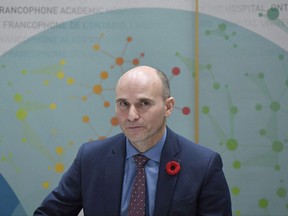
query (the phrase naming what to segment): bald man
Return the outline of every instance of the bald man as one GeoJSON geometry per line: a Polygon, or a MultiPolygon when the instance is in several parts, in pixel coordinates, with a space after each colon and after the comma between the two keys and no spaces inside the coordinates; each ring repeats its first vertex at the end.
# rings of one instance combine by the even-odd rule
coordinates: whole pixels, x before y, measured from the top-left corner
{"type": "Polygon", "coordinates": [[[59,184],[44,200],[40,206],[35,210],[34,215],[67,216],[77,215],[82,208],[85,216],[135,216],[139,215],[154,216],[231,216],[231,201],[228,186],[222,168],[222,160],[219,154],[200,145],[195,144],[172,131],[166,124],[166,119],[171,115],[176,100],[170,95],[169,81],[164,73],[154,68],[147,66],[138,66],[124,73],[117,82],[116,91],[115,110],[122,133],[106,139],[89,142],[82,145],[72,165],[63,176],[59,184]],[[145,183],[143,192],[144,198],[142,209],[138,209],[142,201],[136,204],[132,204],[134,189],[133,184],[138,172],[135,155],[145,159],[143,179],[145,183]],[[130,207],[136,208],[137,214],[130,207]]]}

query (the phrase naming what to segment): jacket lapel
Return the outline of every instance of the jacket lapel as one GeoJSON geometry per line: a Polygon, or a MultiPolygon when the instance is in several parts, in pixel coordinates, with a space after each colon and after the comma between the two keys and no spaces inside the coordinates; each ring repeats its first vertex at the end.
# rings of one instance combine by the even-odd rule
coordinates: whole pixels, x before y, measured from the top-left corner
{"type": "Polygon", "coordinates": [[[171,161],[176,161],[181,164],[181,162],[178,157],[179,149],[177,137],[168,127],[167,130],[167,135],[165,143],[162,152],[160,164],[159,169],[159,173],[157,187],[155,203],[154,216],[159,216],[168,215],[168,213],[171,201],[173,197],[175,184],[176,186],[177,179],[179,175],[171,175],[167,174],[166,169],[166,164],[171,161]]]}
{"type": "Polygon", "coordinates": [[[114,144],[114,149],[112,149],[111,154],[108,155],[106,159],[105,170],[105,182],[104,186],[105,196],[105,203],[106,215],[109,216],[120,215],[121,205],[122,187],[124,171],[125,161],[126,150],[125,149],[125,139],[123,135],[123,139],[117,139],[115,145],[114,144]]]}

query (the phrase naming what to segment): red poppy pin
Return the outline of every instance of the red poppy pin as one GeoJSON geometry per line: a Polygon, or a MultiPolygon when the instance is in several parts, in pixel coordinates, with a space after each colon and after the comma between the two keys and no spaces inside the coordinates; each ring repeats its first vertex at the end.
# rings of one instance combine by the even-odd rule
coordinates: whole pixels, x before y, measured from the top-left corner
{"type": "Polygon", "coordinates": [[[179,163],[175,161],[171,161],[167,163],[166,166],[166,172],[170,175],[175,175],[179,173],[180,172],[180,168],[181,168],[179,163]]]}

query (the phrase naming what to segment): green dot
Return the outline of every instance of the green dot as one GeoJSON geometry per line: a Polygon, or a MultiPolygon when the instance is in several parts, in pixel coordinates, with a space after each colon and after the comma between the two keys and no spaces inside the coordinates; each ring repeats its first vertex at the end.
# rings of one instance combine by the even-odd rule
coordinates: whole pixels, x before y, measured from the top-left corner
{"type": "Polygon", "coordinates": [[[284,59],[284,55],[283,54],[279,54],[278,57],[279,60],[283,60],[284,59]]]}
{"type": "Polygon", "coordinates": [[[27,74],[27,70],[23,70],[20,72],[24,75],[27,74]]]}
{"type": "Polygon", "coordinates": [[[263,198],[259,200],[258,204],[260,208],[267,208],[269,203],[267,199],[263,198]]]}
{"type": "Polygon", "coordinates": [[[211,33],[211,31],[210,30],[206,30],[205,34],[208,35],[212,34],[211,33]]]}
{"type": "Polygon", "coordinates": [[[236,150],[238,146],[238,142],[234,139],[229,139],[226,144],[227,149],[228,149],[232,151],[236,150]]]}
{"type": "Polygon", "coordinates": [[[280,171],[281,170],[281,166],[279,165],[275,165],[274,169],[277,171],[280,171]]]}
{"type": "Polygon", "coordinates": [[[233,167],[236,169],[240,169],[241,167],[241,162],[237,160],[233,162],[233,167]]]}
{"type": "Polygon", "coordinates": [[[231,107],[230,111],[233,115],[234,114],[238,113],[238,108],[236,106],[232,106],[234,107],[231,107]]]}
{"type": "Polygon", "coordinates": [[[280,187],[279,189],[278,187],[277,194],[280,198],[281,198],[285,197],[287,193],[286,189],[282,187],[280,187]]]}
{"type": "Polygon", "coordinates": [[[226,25],[227,24],[223,23],[219,25],[218,28],[220,31],[225,31],[226,29],[226,25]]]}
{"type": "Polygon", "coordinates": [[[236,210],[235,212],[235,216],[240,216],[241,214],[240,210],[236,210]]]}
{"type": "Polygon", "coordinates": [[[228,40],[229,38],[228,34],[227,36],[226,34],[224,37],[225,40],[228,40]]]}
{"type": "Polygon", "coordinates": [[[280,103],[276,101],[275,101],[271,103],[270,106],[271,110],[275,112],[279,111],[280,109],[280,103]]]}
{"type": "Polygon", "coordinates": [[[211,64],[207,64],[206,67],[206,69],[210,70],[212,67],[212,65],[211,64]]]}
{"type": "Polygon", "coordinates": [[[264,78],[264,74],[263,73],[259,73],[258,76],[259,79],[263,79],[264,78]]]}
{"type": "Polygon", "coordinates": [[[262,105],[260,104],[256,104],[255,108],[257,111],[261,111],[262,109],[262,105]]]}
{"type": "Polygon", "coordinates": [[[272,145],[272,150],[275,152],[282,152],[284,147],[282,142],[280,141],[274,141],[272,145]]]}
{"type": "Polygon", "coordinates": [[[220,84],[216,82],[213,84],[213,88],[216,90],[220,89],[220,84]]]}
{"type": "Polygon", "coordinates": [[[208,106],[204,106],[202,109],[202,111],[204,114],[208,114],[209,112],[210,111],[208,106]]]}
{"type": "Polygon", "coordinates": [[[16,115],[17,119],[21,121],[25,120],[28,114],[26,110],[21,108],[16,112],[16,115]]]}
{"type": "Polygon", "coordinates": [[[267,17],[271,20],[275,20],[278,19],[279,15],[279,10],[278,9],[273,7],[274,8],[270,8],[267,13],[267,17]]]}
{"type": "Polygon", "coordinates": [[[259,133],[261,136],[265,136],[266,134],[266,129],[261,129],[259,132],[259,133]]]}
{"type": "Polygon", "coordinates": [[[14,100],[17,102],[21,102],[23,99],[22,95],[20,94],[15,94],[14,96],[14,100]]]}
{"type": "Polygon", "coordinates": [[[231,191],[233,195],[237,196],[238,195],[240,194],[240,188],[236,186],[234,187],[233,187],[231,191]]]}
{"type": "Polygon", "coordinates": [[[1,161],[5,162],[7,159],[5,156],[2,156],[1,159],[1,161]]]}

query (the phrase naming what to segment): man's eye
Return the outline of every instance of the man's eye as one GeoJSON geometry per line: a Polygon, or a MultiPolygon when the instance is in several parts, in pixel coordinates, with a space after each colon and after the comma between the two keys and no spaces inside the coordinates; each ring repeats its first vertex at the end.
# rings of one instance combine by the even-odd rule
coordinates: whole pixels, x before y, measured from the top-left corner
{"type": "Polygon", "coordinates": [[[121,106],[128,106],[128,103],[124,101],[123,101],[118,104],[121,106]]]}
{"type": "Polygon", "coordinates": [[[149,102],[147,101],[143,101],[138,105],[142,106],[146,106],[149,105],[149,102]]]}

